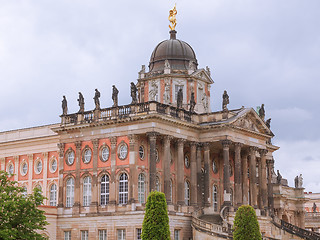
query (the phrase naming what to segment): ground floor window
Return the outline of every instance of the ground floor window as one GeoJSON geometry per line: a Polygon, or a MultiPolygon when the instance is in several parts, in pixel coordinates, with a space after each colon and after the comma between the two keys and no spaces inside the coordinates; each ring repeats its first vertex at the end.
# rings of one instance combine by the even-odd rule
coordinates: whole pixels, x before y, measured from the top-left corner
{"type": "Polygon", "coordinates": [[[174,240],[180,240],[180,230],[175,229],[174,232],[174,240]]]}
{"type": "Polygon", "coordinates": [[[99,230],[99,240],[107,240],[107,230],[103,229],[104,230],[99,230]]]}
{"type": "Polygon", "coordinates": [[[64,234],[64,240],[71,240],[71,231],[65,231],[64,234]]]}
{"type": "Polygon", "coordinates": [[[84,230],[82,231],[81,232],[81,240],[88,240],[89,239],[88,236],[88,230],[84,230]]]}
{"type": "Polygon", "coordinates": [[[117,236],[117,240],[125,240],[126,235],[125,232],[126,234],[125,229],[118,229],[117,234],[118,232],[117,236]]]}
{"type": "Polygon", "coordinates": [[[141,234],[142,236],[142,229],[137,229],[137,240],[141,240],[142,239],[141,234]]]}

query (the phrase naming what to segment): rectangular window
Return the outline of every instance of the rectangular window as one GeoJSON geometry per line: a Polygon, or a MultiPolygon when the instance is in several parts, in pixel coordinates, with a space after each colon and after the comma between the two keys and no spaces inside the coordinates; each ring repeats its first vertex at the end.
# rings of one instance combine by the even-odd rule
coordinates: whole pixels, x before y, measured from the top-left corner
{"type": "Polygon", "coordinates": [[[174,232],[174,240],[180,240],[180,230],[175,229],[174,232]]]}
{"type": "Polygon", "coordinates": [[[65,231],[64,234],[64,240],[71,240],[71,231],[65,231]]]}
{"type": "Polygon", "coordinates": [[[117,239],[118,240],[125,240],[126,235],[125,230],[126,229],[118,229],[117,234],[118,232],[117,236],[118,234],[117,239]]]}
{"type": "Polygon", "coordinates": [[[105,230],[99,230],[99,240],[107,240],[107,230],[103,229],[105,230]]]}
{"type": "Polygon", "coordinates": [[[142,229],[137,229],[137,240],[141,240],[142,238],[141,237],[142,233],[142,229]]]}
{"type": "Polygon", "coordinates": [[[184,87],[183,85],[175,85],[175,100],[177,100],[178,91],[181,89],[182,89],[182,92],[184,87]]]}
{"type": "Polygon", "coordinates": [[[88,230],[84,230],[82,231],[81,232],[81,240],[88,240],[89,239],[88,236],[88,230]]]}

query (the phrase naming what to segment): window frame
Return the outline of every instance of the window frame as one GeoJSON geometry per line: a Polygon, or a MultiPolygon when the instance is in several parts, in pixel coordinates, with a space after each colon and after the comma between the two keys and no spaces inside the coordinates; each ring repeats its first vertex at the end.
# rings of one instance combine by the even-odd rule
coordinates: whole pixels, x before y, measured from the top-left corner
{"type": "Polygon", "coordinates": [[[121,160],[126,160],[128,156],[128,144],[123,141],[118,145],[117,152],[118,158],[121,160]],[[124,146],[126,150],[125,155],[122,155],[123,151],[122,153],[122,149],[124,146]]]}
{"type": "Polygon", "coordinates": [[[89,207],[91,203],[92,195],[92,180],[91,176],[87,175],[82,178],[82,206],[87,207],[89,207]],[[88,181],[85,180],[89,179],[88,180],[88,181]]]}
{"type": "Polygon", "coordinates": [[[82,151],[82,162],[85,164],[89,164],[91,162],[93,153],[91,148],[87,145],[86,145],[84,149],[82,151]],[[87,153],[90,153],[88,156],[87,153]],[[89,156],[89,160],[88,158],[89,156]]]}
{"type": "Polygon", "coordinates": [[[87,230],[80,230],[80,236],[81,240],[88,240],[89,238],[89,231],[87,230]]]}
{"type": "Polygon", "coordinates": [[[216,184],[213,184],[212,191],[212,204],[214,212],[218,212],[218,188],[216,184]]]}
{"type": "Polygon", "coordinates": [[[52,206],[57,206],[57,185],[56,183],[52,183],[50,186],[49,191],[49,205],[52,206]],[[55,189],[51,189],[53,188],[54,185],[55,187],[55,189]]]}
{"type": "Polygon", "coordinates": [[[139,203],[143,204],[145,203],[146,187],[146,178],[144,173],[140,173],[138,176],[138,199],[139,203]],[[144,177],[143,178],[143,179],[140,178],[144,177]]]}
{"type": "Polygon", "coordinates": [[[108,174],[106,173],[104,173],[100,178],[100,204],[101,206],[105,206],[108,205],[109,201],[110,193],[110,178],[108,174]],[[103,184],[105,184],[105,188],[104,186],[105,191],[104,193],[102,192],[103,186],[103,184]],[[103,203],[102,199],[102,196],[105,196],[105,200],[103,203]],[[103,177],[106,177],[106,179],[103,183],[103,177]]]}
{"type": "Polygon", "coordinates": [[[184,185],[184,201],[186,206],[190,206],[190,182],[187,180],[185,180],[184,185]]]}
{"type": "Polygon", "coordinates": [[[129,188],[129,181],[128,174],[125,172],[121,172],[119,176],[118,196],[119,197],[118,201],[119,205],[124,205],[128,204],[129,188]],[[125,179],[121,179],[123,175],[127,177],[125,179]]]}
{"type": "Polygon", "coordinates": [[[37,174],[41,174],[41,173],[43,170],[43,164],[41,159],[39,158],[38,157],[35,161],[34,168],[34,172],[37,174]],[[39,164],[41,164],[41,168],[39,171],[39,164]]]}
{"type": "Polygon", "coordinates": [[[55,173],[57,171],[58,167],[58,162],[56,158],[54,157],[52,157],[49,162],[49,170],[51,173],[55,173]],[[56,163],[55,168],[54,170],[53,165],[54,161],[56,163]]]}
{"type": "Polygon", "coordinates": [[[64,231],[64,240],[71,240],[71,231],[70,230],[68,231],[64,231]],[[66,236],[67,235],[69,236],[66,236]]]}
{"type": "Polygon", "coordinates": [[[74,195],[75,181],[73,177],[68,177],[66,180],[66,185],[65,183],[66,189],[66,197],[65,199],[66,203],[66,207],[68,208],[73,207],[74,201],[74,195]],[[69,187],[68,185],[68,181],[70,180],[71,185],[69,187]],[[68,189],[72,191],[70,192],[68,192],[68,189]]]}
{"type": "Polygon", "coordinates": [[[71,147],[66,151],[65,156],[65,161],[68,166],[72,166],[73,165],[75,161],[75,156],[76,158],[75,153],[75,152],[71,147]],[[70,155],[73,154],[73,159],[71,163],[70,162],[69,160],[71,159],[70,155]]]}
{"type": "Polygon", "coordinates": [[[98,229],[98,236],[99,240],[107,240],[107,229],[98,229]]]}
{"type": "Polygon", "coordinates": [[[22,176],[26,176],[28,172],[28,165],[27,161],[23,160],[21,163],[20,168],[20,173],[22,176]],[[24,166],[26,166],[26,170],[24,173],[24,166]]]}
{"type": "Polygon", "coordinates": [[[104,144],[100,147],[99,154],[100,161],[105,162],[107,162],[109,160],[110,156],[110,149],[108,145],[104,144]],[[106,159],[103,158],[103,154],[104,156],[103,152],[106,148],[108,151],[108,155],[106,159]]]}

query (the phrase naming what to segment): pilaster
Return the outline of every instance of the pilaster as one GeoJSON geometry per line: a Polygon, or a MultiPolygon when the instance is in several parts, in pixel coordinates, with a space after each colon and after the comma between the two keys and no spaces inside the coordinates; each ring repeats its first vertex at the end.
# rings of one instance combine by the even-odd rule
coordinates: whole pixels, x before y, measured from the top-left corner
{"type": "Polygon", "coordinates": [[[28,164],[29,168],[28,173],[28,185],[27,189],[28,193],[31,193],[32,191],[32,187],[33,171],[33,154],[28,154],[28,164]]]}
{"type": "Polygon", "coordinates": [[[156,189],[156,142],[158,133],[156,132],[148,132],[147,135],[149,139],[150,154],[149,159],[149,190],[150,192],[156,189]]]}
{"type": "Polygon", "coordinates": [[[221,142],[223,149],[223,161],[224,165],[223,178],[224,196],[224,205],[229,205],[231,204],[230,183],[230,166],[229,149],[232,142],[229,140],[222,140],[221,142]]]}
{"type": "Polygon", "coordinates": [[[75,141],[76,151],[76,155],[75,159],[76,167],[75,178],[75,182],[74,201],[74,205],[72,210],[73,214],[78,215],[80,212],[80,179],[81,155],[81,149],[82,143],[81,141],[77,141],[76,143],[75,141]]]}
{"type": "Polygon", "coordinates": [[[268,175],[268,184],[267,188],[268,194],[268,207],[271,213],[272,212],[273,212],[274,207],[273,196],[272,178],[272,172],[274,168],[274,161],[273,159],[269,159],[265,162],[267,163],[268,175]]]}
{"type": "Polygon", "coordinates": [[[63,184],[63,180],[64,162],[64,158],[65,144],[63,143],[58,143],[59,155],[59,161],[58,159],[59,165],[59,183],[58,200],[58,207],[62,207],[64,206],[63,201],[64,197],[63,184]]]}
{"type": "Polygon", "coordinates": [[[248,151],[243,151],[242,156],[242,200],[244,205],[248,205],[249,203],[249,191],[248,174],[248,151]]]}
{"type": "Polygon", "coordinates": [[[110,157],[111,165],[111,172],[110,179],[109,200],[109,205],[115,205],[116,203],[116,193],[117,195],[116,186],[116,153],[117,141],[117,137],[111,137],[110,139],[111,147],[110,151],[111,151],[110,157]]]}
{"type": "Polygon", "coordinates": [[[183,139],[178,139],[178,149],[177,168],[177,203],[180,205],[185,205],[184,196],[184,146],[185,140],[183,139]]]}
{"type": "Polygon", "coordinates": [[[170,153],[171,146],[170,148],[170,143],[173,138],[171,136],[165,135],[164,138],[163,145],[164,143],[163,152],[164,160],[163,158],[164,181],[164,191],[166,198],[167,204],[171,204],[171,201],[172,195],[170,199],[170,190],[171,192],[170,185],[170,181],[171,183],[170,176],[170,153]]]}
{"type": "Polygon", "coordinates": [[[138,201],[138,180],[136,164],[137,148],[137,136],[132,134],[128,136],[129,138],[129,163],[130,175],[131,175],[129,183],[129,203],[137,203],[138,201]]]}
{"type": "Polygon", "coordinates": [[[203,205],[203,200],[202,191],[203,187],[202,176],[201,167],[202,169],[202,145],[201,143],[197,143],[196,156],[196,162],[197,180],[197,204],[200,209],[203,205]]]}
{"type": "Polygon", "coordinates": [[[14,159],[14,181],[18,181],[19,167],[19,156],[15,156],[13,157],[14,159]]]}
{"type": "Polygon", "coordinates": [[[191,142],[190,145],[191,147],[190,162],[191,179],[190,200],[191,206],[197,206],[197,174],[196,149],[196,144],[195,142],[191,142]]]}
{"type": "MultiPolygon", "coordinates": [[[[99,202],[98,195],[98,174],[97,170],[98,164],[98,153],[99,143],[99,139],[93,139],[92,142],[93,148],[93,152],[92,159],[93,163],[92,182],[92,195],[90,207],[90,212],[93,213],[93,212],[96,213],[97,212],[98,202],[99,202]]],[[[95,111],[100,111],[96,109],[95,111]]]]}
{"type": "MultiPolygon", "coordinates": [[[[47,196],[47,184],[48,172],[47,174],[48,168],[48,152],[44,152],[42,153],[43,159],[43,187],[42,191],[44,196],[45,196],[49,199],[49,196],[47,196]]],[[[48,200],[46,199],[45,198],[44,202],[47,206],[48,204],[48,200]]]]}
{"type": "Polygon", "coordinates": [[[204,204],[207,208],[208,207],[211,205],[210,202],[210,154],[209,143],[203,143],[204,151],[204,204]]]}
{"type": "Polygon", "coordinates": [[[234,180],[235,184],[234,189],[234,194],[235,206],[240,207],[242,204],[242,180],[241,161],[241,150],[242,144],[240,143],[235,143],[235,161],[234,180]]]}
{"type": "Polygon", "coordinates": [[[249,148],[250,160],[250,166],[249,170],[250,174],[250,180],[249,184],[250,192],[251,205],[255,208],[259,207],[258,206],[257,201],[257,190],[256,171],[256,156],[257,148],[255,147],[251,147],[249,148]]]}
{"type": "Polygon", "coordinates": [[[268,206],[267,199],[267,184],[266,167],[266,154],[269,152],[265,149],[262,149],[259,151],[260,155],[261,173],[261,174],[259,177],[259,183],[261,195],[262,203],[262,208],[266,210],[268,206]]]}

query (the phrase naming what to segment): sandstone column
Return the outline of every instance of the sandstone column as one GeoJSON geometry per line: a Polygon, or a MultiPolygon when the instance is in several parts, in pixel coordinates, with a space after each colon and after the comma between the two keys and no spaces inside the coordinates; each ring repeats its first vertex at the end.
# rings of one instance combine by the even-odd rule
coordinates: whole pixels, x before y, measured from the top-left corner
{"type": "Polygon", "coordinates": [[[249,193],[248,176],[248,153],[249,152],[245,151],[242,156],[242,196],[243,204],[245,205],[249,204],[249,198],[248,200],[249,193]]]}
{"type": "Polygon", "coordinates": [[[249,148],[250,154],[250,183],[249,181],[250,193],[251,205],[255,208],[257,208],[257,188],[256,183],[257,185],[256,176],[256,151],[257,151],[256,147],[251,147],[249,148]]]}
{"type": "Polygon", "coordinates": [[[99,200],[98,197],[101,194],[98,194],[98,173],[97,169],[98,165],[98,157],[99,139],[94,139],[92,140],[93,148],[93,152],[92,159],[93,163],[92,182],[92,190],[91,188],[92,193],[91,204],[90,203],[91,212],[97,212],[97,208],[99,200]]]}
{"type": "Polygon", "coordinates": [[[81,158],[81,148],[82,144],[80,140],[75,143],[76,147],[76,166],[75,179],[75,183],[74,200],[73,213],[75,214],[79,214],[80,208],[80,176],[81,158]]]}
{"type": "Polygon", "coordinates": [[[240,206],[242,205],[242,181],[241,162],[241,148],[242,144],[240,143],[235,143],[235,163],[234,178],[235,186],[234,190],[234,194],[235,206],[239,207],[240,206]]]}
{"type": "Polygon", "coordinates": [[[190,200],[191,206],[197,206],[197,171],[196,152],[196,145],[195,141],[190,143],[191,147],[190,164],[191,179],[190,200]]]}
{"type": "Polygon", "coordinates": [[[230,164],[229,153],[229,149],[231,142],[230,140],[223,140],[221,141],[223,148],[223,160],[224,164],[223,179],[224,197],[224,205],[229,205],[231,204],[230,193],[230,164]]]}
{"type": "Polygon", "coordinates": [[[136,164],[137,148],[137,136],[132,134],[133,135],[129,135],[129,162],[130,176],[131,176],[129,179],[129,192],[130,196],[129,197],[129,201],[130,203],[134,203],[138,202],[138,180],[136,164]]]}
{"type": "Polygon", "coordinates": [[[163,158],[164,181],[164,191],[167,203],[167,204],[171,204],[171,200],[170,196],[171,192],[170,185],[171,180],[170,179],[170,142],[172,138],[171,136],[166,135],[165,137],[164,135],[164,140],[163,145],[164,143],[163,152],[164,160],[163,158]]]}
{"type": "Polygon", "coordinates": [[[260,152],[261,161],[260,159],[261,169],[261,174],[259,177],[260,182],[259,183],[261,191],[262,209],[266,210],[268,205],[267,202],[267,184],[266,167],[266,155],[268,151],[265,149],[261,149],[260,152]]]}
{"type": "Polygon", "coordinates": [[[63,180],[64,162],[64,158],[65,144],[63,143],[58,143],[59,155],[59,161],[58,159],[59,165],[59,183],[58,200],[58,207],[62,207],[64,206],[63,201],[64,198],[63,183],[64,185],[63,180]]]}
{"type": "Polygon", "coordinates": [[[203,187],[202,176],[202,170],[201,172],[202,164],[202,145],[203,144],[199,143],[197,145],[196,161],[196,165],[197,169],[196,168],[197,174],[197,200],[198,206],[200,209],[203,205],[203,200],[202,191],[203,187]]]}
{"type": "Polygon", "coordinates": [[[268,174],[268,184],[267,189],[268,187],[268,207],[271,213],[274,207],[273,202],[273,195],[272,178],[272,172],[274,168],[274,161],[273,159],[269,159],[267,160],[268,174]]]}
{"type": "Polygon", "coordinates": [[[109,205],[115,205],[116,203],[117,196],[116,185],[116,161],[117,149],[116,151],[117,143],[117,137],[111,137],[110,140],[111,145],[110,154],[111,171],[109,187],[110,187],[109,192],[109,205]]]}
{"type": "Polygon", "coordinates": [[[179,205],[183,205],[185,204],[184,199],[184,144],[185,140],[183,139],[178,139],[178,150],[177,165],[176,170],[177,168],[177,202],[179,205]]]}
{"type": "Polygon", "coordinates": [[[149,139],[150,152],[149,161],[149,190],[151,193],[151,191],[156,189],[156,143],[157,133],[155,132],[148,132],[147,135],[149,139]]]}
{"type": "Polygon", "coordinates": [[[204,146],[204,202],[205,206],[209,207],[211,205],[210,202],[210,154],[209,143],[205,143],[203,144],[204,146]]]}

